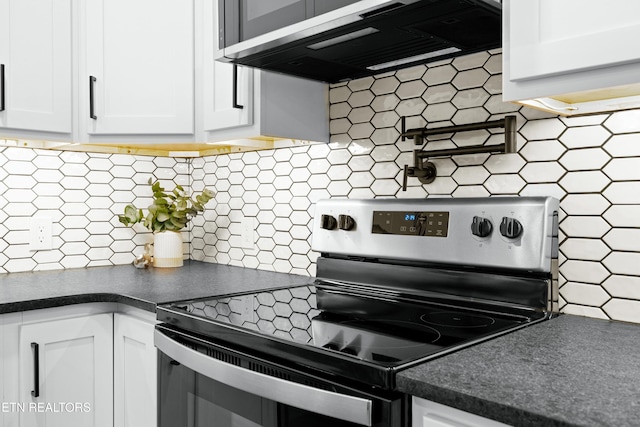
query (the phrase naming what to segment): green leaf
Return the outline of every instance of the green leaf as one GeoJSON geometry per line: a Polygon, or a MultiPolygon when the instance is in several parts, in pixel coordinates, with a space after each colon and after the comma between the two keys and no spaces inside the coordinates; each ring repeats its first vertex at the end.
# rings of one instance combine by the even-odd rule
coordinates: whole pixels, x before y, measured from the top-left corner
{"type": "Polygon", "coordinates": [[[156,221],[163,222],[164,222],[170,219],[171,217],[169,213],[161,211],[162,212],[158,212],[156,219],[156,221]]]}
{"type": "Polygon", "coordinates": [[[184,220],[178,219],[180,218],[171,217],[170,222],[171,224],[179,229],[183,228],[186,224],[187,222],[186,217],[184,220]]]}
{"type": "Polygon", "coordinates": [[[185,210],[181,210],[183,211],[175,211],[171,213],[172,218],[187,218],[187,211],[185,210]]]}
{"type": "Polygon", "coordinates": [[[118,219],[124,226],[129,226],[141,221],[145,227],[152,231],[158,231],[169,230],[178,231],[186,226],[189,220],[194,217],[199,213],[204,211],[205,205],[216,195],[213,191],[205,188],[200,194],[190,197],[181,185],[176,185],[172,192],[166,193],[164,188],[160,185],[159,181],[149,178],[148,183],[151,187],[154,202],[147,207],[148,213],[145,218],[142,209],[137,209],[132,204],[125,207],[123,215],[118,215],[118,219]]]}

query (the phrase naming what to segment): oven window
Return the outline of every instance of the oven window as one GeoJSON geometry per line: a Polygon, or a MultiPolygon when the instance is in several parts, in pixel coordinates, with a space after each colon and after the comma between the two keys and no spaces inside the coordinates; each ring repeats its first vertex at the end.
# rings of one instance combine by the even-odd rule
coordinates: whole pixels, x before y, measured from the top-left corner
{"type": "Polygon", "coordinates": [[[171,359],[161,353],[159,367],[160,372],[159,383],[159,427],[317,427],[357,427],[358,425],[293,407],[284,405],[226,385],[199,374],[182,365],[171,363],[171,359]]]}
{"type": "MultiPolygon", "coordinates": [[[[261,421],[260,419],[256,420],[249,419],[239,414],[228,408],[224,407],[191,393],[187,397],[187,402],[189,407],[186,426],[201,427],[207,426],[224,427],[259,427],[264,425],[254,421],[261,421]]],[[[239,398],[238,404],[244,403],[250,405],[252,403],[246,402],[239,398]]]]}
{"type": "Polygon", "coordinates": [[[329,427],[327,426],[336,427],[361,427],[356,424],[344,421],[337,420],[334,418],[311,413],[297,408],[280,405],[281,409],[280,414],[281,423],[278,427],[329,427]]]}

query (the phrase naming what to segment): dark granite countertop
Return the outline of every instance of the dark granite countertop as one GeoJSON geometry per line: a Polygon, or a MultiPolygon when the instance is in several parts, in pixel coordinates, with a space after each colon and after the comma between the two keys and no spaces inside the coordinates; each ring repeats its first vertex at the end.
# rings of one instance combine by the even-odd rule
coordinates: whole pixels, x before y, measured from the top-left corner
{"type": "Polygon", "coordinates": [[[95,302],[118,302],[155,312],[156,305],[169,302],[269,288],[274,288],[307,283],[312,279],[304,276],[278,273],[239,267],[193,261],[185,261],[185,266],[178,268],[159,268],[137,269],[130,265],[5,274],[0,275],[0,313],[23,311],[73,304],[95,302]]]}
{"type": "MultiPolygon", "coordinates": [[[[399,373],[397,383],[400,391],[515,426],[636,426],[640,417],[640,326],[636,325],[568,315],[543,322],[423,364],[399,373]]],[[[136,269],[129,265],[0,275],[0,313],[22,311],[91,302],[119,302],[154,312],[156,305],[176,301],[309,283],[312,278],[231,266],[190,261],[180,268],[158,269],[136,269]]]]}
{"type": "Polygon", "coordinates": [[[631,324],[567,315],[558,317],[426,363],[400,373],[398,377],[398,388],[407,393],[515,426],[638,426],[640,422],[640,326],[631,324]]]}

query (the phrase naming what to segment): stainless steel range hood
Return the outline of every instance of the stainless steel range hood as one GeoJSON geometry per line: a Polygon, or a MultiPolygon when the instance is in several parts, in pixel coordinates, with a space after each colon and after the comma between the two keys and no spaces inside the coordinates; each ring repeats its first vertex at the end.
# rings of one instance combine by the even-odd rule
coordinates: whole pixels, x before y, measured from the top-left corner
{"type": "MultiPolygon", "coordinates": [[[[501,5],[498,0],[361,0],[349,5],[249,39],[235,43],[225,41],[224,31],[220,31],[221,56],[219,60],[327,82],[335,82],[357,78],[442,59],[500,47],[501,43],[501,5]]],[[[220,26],[229,26],[229,13],[220,10],[220,26]]]]}

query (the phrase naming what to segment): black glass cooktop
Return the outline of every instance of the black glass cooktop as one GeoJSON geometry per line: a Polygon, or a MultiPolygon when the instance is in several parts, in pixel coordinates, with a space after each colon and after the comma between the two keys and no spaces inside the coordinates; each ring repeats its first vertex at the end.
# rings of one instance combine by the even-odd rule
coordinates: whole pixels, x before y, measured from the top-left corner
{"type": "Polygon", "coordinates": [[[227,343],[291,360],[298,356],[307,364],[322,366],[330,364],[330,370],[355,372],[353,366],[368,366],[381,371],[393,371],[473,342],[530,322],[530,317],[477,310],[441,303],[405,300],[378,292],[357,291],[337,286],[326,287],[309,285],[226,297],[188,301],[165,305],[159,312],[159,319],[174,325],[227,343]]]}

